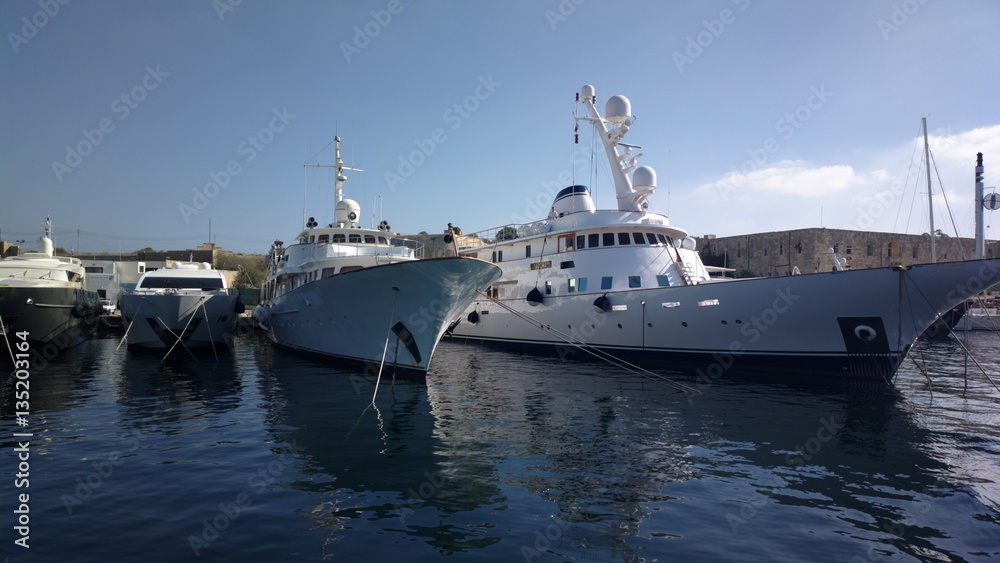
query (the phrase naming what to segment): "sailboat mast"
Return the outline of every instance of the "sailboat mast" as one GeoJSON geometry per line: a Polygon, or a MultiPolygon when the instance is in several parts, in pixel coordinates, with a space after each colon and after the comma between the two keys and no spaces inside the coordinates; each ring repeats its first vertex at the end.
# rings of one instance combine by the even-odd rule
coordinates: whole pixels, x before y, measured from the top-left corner
{"type": "Polygon", "coordinates": [[[936,263],[936,235],[934,226],[933,205],[931,178],[931,169],[929,157],[929,146],[926,122],[926,118],[922,118],[923,131],[925,144],[925,159],[927,170],[927,176],[928,194],[929,208],[930,230],[931,256],[932,263],[936,263]]]}

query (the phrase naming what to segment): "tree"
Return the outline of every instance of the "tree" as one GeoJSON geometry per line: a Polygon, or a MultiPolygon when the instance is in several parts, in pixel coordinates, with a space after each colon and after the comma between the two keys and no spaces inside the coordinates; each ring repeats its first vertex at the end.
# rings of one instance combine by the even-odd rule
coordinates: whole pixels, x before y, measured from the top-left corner
{"type": "Polygon", "coordinates": [[[517,237],[517,232],[515,228],[511,226],[506,226],[499,230],[496,236],[496,240],[500,241],[513,239],[517,237]]]}

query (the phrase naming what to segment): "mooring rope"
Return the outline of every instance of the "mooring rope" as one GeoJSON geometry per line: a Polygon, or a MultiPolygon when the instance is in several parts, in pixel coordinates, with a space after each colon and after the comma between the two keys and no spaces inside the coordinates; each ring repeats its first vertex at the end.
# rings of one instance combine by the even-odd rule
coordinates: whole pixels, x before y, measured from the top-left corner
{"type": "Polygon", "coordinates": [[[397,299],[399,290],[396,286],[391,286],[394,291],[394,296],[392,308],[390,316],[386,339],[384,345],[382,357],[380,364],[372,400],[372,404],[374,405],[383,368],[389,340],[392,329],[392,322],[395,314],[396,300],[397,299]]]}

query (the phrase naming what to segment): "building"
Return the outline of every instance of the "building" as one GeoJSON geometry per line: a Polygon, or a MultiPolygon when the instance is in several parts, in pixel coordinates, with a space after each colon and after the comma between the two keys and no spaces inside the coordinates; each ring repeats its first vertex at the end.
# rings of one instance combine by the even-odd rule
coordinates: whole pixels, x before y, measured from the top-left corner
{"type": "MultiPolygon", "coordinates": [[[[837,256],[846,260],[849,269],[862,269],[932,262],[929,235],[913,235],[818,228],[813,228],[717,238],[708,234],[697,242],[703,262],[707,265],[733,268],[738,275],[772,277],[789,275],[794,271],[801,273],[825,272],[834,268],[828,249],[833,249],[837,256]]],[[[937,262],[955,261],[973,258],[975,243],[973,239],[948,237],[939,234],[936,243],[937,262]]],[[[1000,241],[986,241],[985,258],[1000,257],[1000,241]]]]}

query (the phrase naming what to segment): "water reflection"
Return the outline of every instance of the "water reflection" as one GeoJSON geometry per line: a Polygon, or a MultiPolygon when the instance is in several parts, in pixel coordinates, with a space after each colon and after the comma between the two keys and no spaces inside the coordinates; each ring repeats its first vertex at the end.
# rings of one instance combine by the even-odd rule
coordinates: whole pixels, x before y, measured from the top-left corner
{"type": "MultiPolygon", "coordinates": [[[[315,507],[305,514],[313,523],[313,528],[327,531],[326,545],[338,544],[343,538],[343,529],[360,525],[359,520],[420,540],[445,553],[479,549],[500,540],[481,527],[444,522],[451,515],[472,511],[493,503],[499,491],[493,482],[488,443],[465,439],[457,443],[442,440],[435,430],[436,422],[427,399],[427,389],[422,381],[383,382],[375,405],[371,404],[375,379],[265,346],[257,348],[260,392],[265,401],[266,416],[274,439],[299,457],[302,476],[286,485],[318,495],[315,507]]],[[[346,546],[339,544],[338,556],[346,546]]]]}

